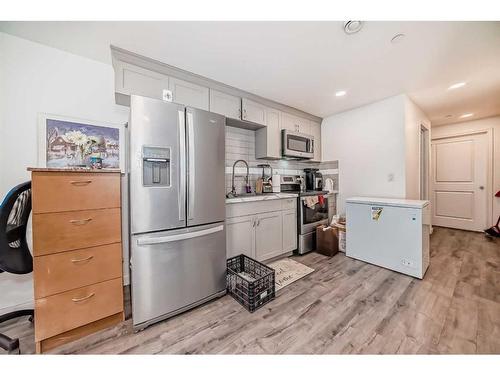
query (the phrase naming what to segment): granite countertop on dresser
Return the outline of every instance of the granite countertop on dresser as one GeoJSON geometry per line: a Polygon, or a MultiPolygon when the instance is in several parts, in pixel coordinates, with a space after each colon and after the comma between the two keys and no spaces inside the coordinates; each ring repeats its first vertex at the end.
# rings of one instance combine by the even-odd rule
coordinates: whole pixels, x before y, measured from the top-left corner
{"type": "Polygon", "coordinates": [[[265,194],[253,195],[255,194],[244,195],[238,196],[234,198],[226,198],[226,204],[240,203],[260,201],[293,198],[297,198],[299,194],[289,193],[263,193],[265,194]]]}
{"type": "Polygon", "coordinates": [[[121,173],[121,169],[110,169],[112,168],[107,169],[103,168],[104,169],[100,169],[82,168],[84,167],[78,168],[62,168],[40,167],[28,167],[27,170],[33,172],[67,172],[90,173],[121,173]]]}

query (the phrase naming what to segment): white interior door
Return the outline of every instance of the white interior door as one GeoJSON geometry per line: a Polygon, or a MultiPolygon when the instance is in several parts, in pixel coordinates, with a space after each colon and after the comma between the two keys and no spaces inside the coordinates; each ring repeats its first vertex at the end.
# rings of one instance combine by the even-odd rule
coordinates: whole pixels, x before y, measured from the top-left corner
{"type": "Polygon", "coordinates": [[[432,193],[433,225],[476,231],[480,231],[487,227],[488,219],[488,180],[489,134],[485,133],[448,137],[432,141],[432,193]]]}

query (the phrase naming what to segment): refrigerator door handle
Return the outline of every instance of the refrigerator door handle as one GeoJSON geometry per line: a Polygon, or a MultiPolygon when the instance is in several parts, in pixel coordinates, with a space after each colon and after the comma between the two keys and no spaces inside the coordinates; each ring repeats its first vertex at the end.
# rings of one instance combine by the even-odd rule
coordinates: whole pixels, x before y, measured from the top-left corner
{"type": "Polygon", "coordinates": [[[190,239],[207,235],[219,232],[224,229],[224,225],[220,225],[215,227],[207,229],[194,232],[185,233],[167,236],[152,238],[143,238],[137,240],[137,245],[141,246],[159,244],[172,242],[190,239]]]}
{"type": "Polygon", "coordinates": [[[186,139],[185,130],[185,115],[184,111],[178,111],[179,135],[179,182],[178,199],[178,203],[179,221],[185,221],[185,206],[186,184],[186,160],[185,143],[186,139]]]}
{"type": "Polygon", "coordinates": [[[188,173],[189,177],[188,186],[188,219],[193,219],[194,204],[195,190],[195,154],[194,137],[193,114],[186,109],[187,116],[188,146],[188,158],[189,168],[188,173]]]}

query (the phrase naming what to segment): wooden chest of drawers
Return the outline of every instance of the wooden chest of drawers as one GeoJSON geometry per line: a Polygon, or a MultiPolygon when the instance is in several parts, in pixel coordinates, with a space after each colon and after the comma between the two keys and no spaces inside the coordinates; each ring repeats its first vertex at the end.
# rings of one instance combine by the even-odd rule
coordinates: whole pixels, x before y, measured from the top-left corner
{"type": "Polygon", "coordinates": [[[32,174],[34,282],[35,310],[35,331],[36,351],[40,353],[119,322],[123,320],[123,284],[122,265],[120,171],[67,171],[44,169],[30,169],[32,174]]]}

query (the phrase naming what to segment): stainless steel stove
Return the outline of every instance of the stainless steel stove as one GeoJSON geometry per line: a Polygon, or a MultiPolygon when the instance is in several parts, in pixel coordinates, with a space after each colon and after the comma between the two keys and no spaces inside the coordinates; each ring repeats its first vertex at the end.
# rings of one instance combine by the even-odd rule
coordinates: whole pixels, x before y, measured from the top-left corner
{"type": "Polygon", "coordinates": [[[297,253],[304,254],[316,249],[316,227],[320,225],[326,225],[330,222],[335,210],[335,195],[325,191],[317,191],[315,190],[303,191],[303,180],[300,176],[292,175],[283,175],[281,178],[281,191],[289,193],[298,193],[297,211],[297,222],[298,244],[297,253]]]}

